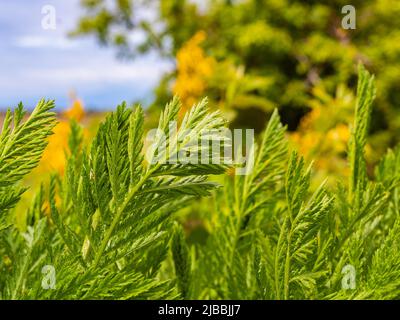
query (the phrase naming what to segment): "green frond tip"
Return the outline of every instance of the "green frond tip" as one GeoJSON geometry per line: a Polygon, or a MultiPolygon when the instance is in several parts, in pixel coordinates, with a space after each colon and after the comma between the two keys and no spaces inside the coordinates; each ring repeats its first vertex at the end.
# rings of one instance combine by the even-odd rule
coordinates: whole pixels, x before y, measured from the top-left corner
{"type": "Polygon", "coordinates": [[[26,113],[21,102],[13,113],[8,109],[4,119],[0,135],[0,227],[4,225],[5,213],[15,205],[24,190],[14,186],[19,181],[34,168],[36,167],[48,142],[47,137],[52,134],[52,130],[56,123],[55,113],[49,111],[54,108],[54,101],[50,100],[41,100],[34,109],[26,121],[23,121],[26,113]]]}
{"type": "Polygon", "coordinates": [[[372,110],[372,105],[376,94],[376,90],[374,76],[367,71],[362,64],[360,64],[358,75],[359,76],[357,90],[357,97],[354,124],[352,130],[352,134],[349,143],[349,158],[351,171],[349,185],[349,198],[352,202],[353,197],[357,189],[364,190],[366,183],[366,168],[364,156],[364,149],[366,144],[369,126],[372,110]]]}
{"type": "Polygon", "coordinates": [[[143,159],[142,151],[143,147],[143,141],[142,141],[144,126],[144,114],[143,110],[141,106],[137,106],[132,113],[130,117],[129,124],[128,149],[128,154],[130,165],[130,180],[132,184],[138,181],[140,177],[141,171],[141,166],[143,159]]]}
{"type": "Polygon", "coordinates": [[[43,151],[47,144],[46,138],[50,135],[55,124],[55,114],[49,111],[54,107],[54,101],[48,100],[41,100],[37,105],[27,120],[22,123],[22,119],[25,114],[21,103],[15,110],[14,115],[8,110],[5,117],[0,137],[0,187],[10,186],[19,180],[33,169],[38,163],[41,157],[43,151]]]}
{"type": "Polygon", "coordinates": [[[367,137],[370,120],[371,119],[372,105],[376,95],[376,89],[374,76],[369,73],[362,64],[360,64],[358,74],[359,78],[357,88],[357,96],[355,116],[354,131],[355,138],[358,143],[363,147],[365,146],[367,137]]]}

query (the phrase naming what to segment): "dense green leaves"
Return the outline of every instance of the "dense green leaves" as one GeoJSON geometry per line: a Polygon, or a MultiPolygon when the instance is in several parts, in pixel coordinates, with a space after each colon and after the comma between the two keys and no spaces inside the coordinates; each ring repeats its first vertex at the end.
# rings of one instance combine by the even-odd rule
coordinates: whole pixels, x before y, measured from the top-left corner
{"type": "MultiPolygon", "coordinates": [[[[179,154],[196,141],[202,130],[214,130],[209,137],[211,141],[225,141],[219,131],[225,123],[216,112],[208,113],[205,100],[196,106],[185,116],[176,133],[168,132],[171,123],[178,121],[179,101],[176,97],[166,108],[160,119],[158,131],[166,133],[167,148],[162,146],[158,135],[153,143],[157,148],[150,148],[145,161],[143,120],[144,116],[140,105],[132,109],[122,103],[101,125],[89,150],[81,149],[82,134],[73,122],[69,144],[70,153],[64,178],[53,176],[49,185],[51,221],[33,219],[29,229],[33,237],[43,241],[42,232],[37,233],[35,228],[46,230],[43,226],[47,225],[48,231],[53,238],[46,249],[36,251],[36,242],[25,243],[22,239],[16,242],[27,252],[22,260],[10,256],[16,275],[9,278],[4,296],[8,298],[42,297],[71,298],[131,298],[160,298],[178,295],[173,289],[171,281],[159,281],[155,278],[168,247],[172,218],[176,211],[191,198],[208,195],[218,185],[206,179],[209,174],[222,173],[226,169],[221,159],[220,164],[205,166],[193,163],[185,170],[185,164],[170,166],[160,154],[167,150],[173,154],[179,154]],[[34,281],[27,271],[39,265],[39,256],[50,261],[57,273],[57,290],[51,293],[39,289],[38,283],[31,289],[24,289],[24,282],[34,281]],[[153,254],[158,254],[160,259],[154,258],[153,254]]],[[[177,271],[181,294],[186,295],[188,283],[184,281],[187,270],[178,264],[177,271]]],[[[172,242],[176,259],[182,258],[184,239],[182,234],[172,242]]],[[[42,204],[33,203],[32,210],[41,210],[42,204]]],[[[36,139],[44,145],[43,135],[37,135],[36,139]]],[[[43,202],[41,194],[38,199],[43,202]]],[[[36,215],[30,212],[29,217],[36,215]]]]}
{"type": "MultiPolygon", "coordinates": [[[[205,100],[194,106],[179,122],[180,103],[176,97],[169,103],[160,117],[159,125],[150,142],[144,139],[144,113],[140,106],[129,108],[123,103],[104,120],[89,148],[82,145],[82,129],[72,121],[66,170],[63,176],[53,175],[48,184],[42,185],[26,214],[27,230],[21,231],[12,226],[0,232],[0,297],[4,299],[196,299],[383,299],[400,298],[399,210],[400,206],[400,148],[389,150],[375,171],[375,177],[368,176],[364,156],[368,126],[375,91],[372,77],[360,66],[356,113],[349,150],[351,172],[349,186],[339,183],[337,189],[329,190],[324,183],[315,190],[311,188],[312,168],[294,150],[289,157],[284,128],[276,111],[272,115],[260,140],[248,147],[248,160],[254,160],[244,175],[226,174],[222,189],[209,175],[224,173],[227,167],[224,155],[210,147],[215,141],[230,148],[232,144],[223,131],[225,122],[218,113],[208,111],[205,100]],[[197,214],[204,234],[201,241],[195,241],[189,225],[180,225],[181,215],[189,209],[197,214]],[[201,163],[192,160],[204,151],[213,162],[201,163]],[[198,144],[205,129],[209,144],[198,144]],[[210,195],[212,200],[202,202],[197,199],[210,195]],[[185,163],[168,159],[191,159],[185,163]]],[[[49,111],[54,103],[41,101],[28,120],[22,122],[23,114],[21,105],[15,112],[12,126],[10,111],[6,116],[0,142],[0,197],[2,224],[7,212],[17,201],[23,189],[16,189],[15,184],[37,164],[55,119],[49,111]]]]}

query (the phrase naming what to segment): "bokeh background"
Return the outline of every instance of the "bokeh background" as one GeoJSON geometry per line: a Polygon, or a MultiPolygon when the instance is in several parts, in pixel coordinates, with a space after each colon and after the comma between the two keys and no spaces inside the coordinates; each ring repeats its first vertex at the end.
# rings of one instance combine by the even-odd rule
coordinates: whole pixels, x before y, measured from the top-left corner
{"type": "MultiPolygon", "coordinates": [[[[370,130],[367,157],[370,167],[376,163],[386,149],[397,145],[400,135],[400,5],[399,0],[306,1],[270,0],[19,0],[17,1],[0,1],[0,110],[15,106],[21,100],[29,110],[42,97],[55,99],[60,121],[45,153],[41,165],[27,178],[26,183],[33,191],[51,171],[63,172],[70,122],[72,118],[83,126],[87,143],[89,142],[102,118],[120,102],[140,103],[145,107],[148,127],[155,126],[158,115],[167,101],[175,94],[180,96],[185,110],[203,96],[208,96],[212,107],[221,110],[233,128],[253,128],[260,133],[274,108],[278,108],[282,120],[289,128],[288,140],[309,161],[314,160],[314,179],[316,183],[327,177],[343,178],[347,177],[346,151],[355,102],[357,65],[361,62],[377,77],[377,95],[370,130]],[[351,4],[356,10],[356,28],[347,30],[342,27],[343,6],[351,4]],[[41,11],[45,5],[54,6],[56,15],[56,29],[43,29],[42,21],[45,16],[41,11]]],[[[29,191],[25,197],[29,201],[29,191]]]]}

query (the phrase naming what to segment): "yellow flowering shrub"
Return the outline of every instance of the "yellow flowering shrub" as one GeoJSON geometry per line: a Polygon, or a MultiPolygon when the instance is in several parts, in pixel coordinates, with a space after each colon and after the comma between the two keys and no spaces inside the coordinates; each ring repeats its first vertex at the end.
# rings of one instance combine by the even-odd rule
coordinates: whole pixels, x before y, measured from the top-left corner
{"type": "Polygon", "coordinates": [[[53,130],[54,134],[50,136],[48,145],[44,152],[41,163],[38,168],[39,171],[47,172],[58,171],[61,175],[64,171],[65,161],[65,151],[68,147],[68,139],[70,132],[70,120],[74,120],[80,122],[83,118],[85,114],[83,105],[82,101],[78,99],[74,99],[71,107],[61,114],[59,122],[53,130]]]}
{"type": "Polygon", "coordinates": [[[85,113],[83,103],[80,99],[76,98],[75,98],[72,104],[72,106],[63,113],[64,117],[65,117],[68,119],[73,119],[79,122],[80,121],[82,120],[85,115],[85,113]]]}
{"type": "Polygon", "coordinates": [[[347,123],[351,123],[352,119],[352,109],[354,108],[355,98],[351,91],[342,85],[337,88],[335,96],[329,95],[323,87],[315,86],[312,91],[313,97],[309,102],[311,110],[302,120],[297,131],[290,134],[290,139],[295,148],[310,161],[314,158],[315,167],[317,176],[333,176],[331,175],[346,177],[349,173],[349,169],[346,163],[346,152],[348,143],[350,136],[350,129],[347,123]]]}
{"type": "Polygon", "coordinates": [[[179,96],[181,99],[183,107],[181,111],[183,113],[195,103],[202,96],[207,87],[207,79],[213,74],[213,70],[216,62],[212,57],[208,57],[201,46],[201,44],[206,40],[206,33],[203,31],[199,31],[190,39],[184,44],[177,54],[177,76],[176,81],[173,87],[173,93],[179,96]]]}

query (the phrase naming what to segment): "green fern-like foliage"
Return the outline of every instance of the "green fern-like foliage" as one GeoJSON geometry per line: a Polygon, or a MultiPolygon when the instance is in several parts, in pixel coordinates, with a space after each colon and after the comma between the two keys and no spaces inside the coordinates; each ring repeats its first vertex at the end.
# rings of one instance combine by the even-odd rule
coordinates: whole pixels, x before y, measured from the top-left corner
{"type": "Polygon", "coordinates": [[[284,134],[277,113],[273,114],[259,146],[253,149],[255,161],[254,170],[248,176],[236,176],[226,181],[224,191],[216,194],[214,206],[207,209],[213,211],[209,217],[210,233],[206,246],[196,248],[197,256],[193,263],[195,278],[202,279],[193,285],[192,298],[250,299],[329,299],[398,298],[399,294],[396,279],[399,268],[398,241],[399,187],[399,150],[390,151],[376,170],[376,179],[371,179],[367,174],[364,153],[375,90],[373,77],[360,65],[355,122],[349,148],[349,159],[351,174],[348,186],[340,182],[336,190],[328,190],[322,185],[314,192],[310,191],[311,168],[294,151],[288,159],[284,134]],[[354,270],[354,287],[346,285],[346,270],[354,270]]]}
{"type": "Polygon", "coordinates": [[[49,101],[41,100],[25,122],[24,119],[26,113],[21,102],[13,113],[8,109],[4,118],[0,136],[0,230],[4,228],[8,225],[8,218],[7,213],[15,206],[25,189],[19,186],[16,184],[37,165],[41,157],[43,151],[47,144],[46,137],[50,135],[51,131],[55,124],[55,115],[50,111],[54,106],[54,101],[49,101]]]}
{"type": "Polygon", "coordinates": [[[218,113],[208,111],[206,99],[196,105],[178,122],[179,101],[176,97],[165,107],[151,145],[145,141],[144,114],[140,106],[129,108],[123,103],[104,120],[90,146],[83,145],[81,128],[72,121],[67,164],[64,176],[55,175],[40,187],[27,212],[27,229],[22,232],[8,222],[7,217],[23,191],[16,183],[38,163],[55,119],[50,110],[54,103],[42,101],[24,123],[22,107],[18,107],[13,116],[7,112],[0,138],[0,198],[2,229],[0,233],[0,298],[7,299],[395,299],[400,298],[400,219],[400,148],[390,150],[375,169],[375,175],[368,175],[364,153],[375,90],[373,77],[360,65],[355,121],[348,152],[351,172],[348,184],[340,180],[335,189],[327,189],[325,182],[315,190],[311,190],[312,168],[294,150],[289,153],[283,126],[276,111],[272,115],[261,138],[248,147],[248,158],[254,160],[245,175],[225,175],[221,189],[209,176],[226,173],[225,155],[218,155],[212,148],[212,142],[221,142],[231,148],[231,143],[223,133],[225,122],[218,113]],[[193,208],[201,212],[207,235],[204,242],[188,241],[186,228],[180,224],[182,208],[193,208]],[[208,163],[196,163],[190,155],[209,154],[208,163]],[[208,132],[209,144],[198,144],[203,129],[208,132]],[[163,160],[182,157],[189,160],[184,162],[163,160]],[[209,195],[208,201],[192,201],[209,195]],[[170,123],[180,122],[176,129],[170,123]]]}
{"type": "MultiPolygon", "coordinates": [[[[8,241],[11,247],[5,253],[10,261],[13,273],[6,277],[3,297],[8,298],[57,298],[76,299],[109,298],[129,299],[136,298],[170,298],[180,295],[170,280],[160,281],[156,277],[169,245],[174,213],[192,198],[209,195],[218,184],[207,180],[209,174],[223,173],[226,169],[223,164],[215,165],[165,163],[160,155],[168,150],[169,156],[186,152],[198,153],[201,149],[194,149],[194,143],[203,129],[212,132],[208,137],[211,145],[214,139],[224,140],[217,131],[223,128],[225,122],[216,112],[208,113],[205,100],[197,105],[185,116],[176,132],[168,132],[169,123],[177,120],[180,105],[179,100],[175,98],[166,107],[160,118],[158,129],[166,133],[167,148],[159,148],[162,142],[157,135],[147,160],[143,157],[144,130],[143,125],[144,115],[141,107],[129,108],[123,103],[102,123],[90,148],[82,149],[82,134],[76,124],[72,124],[70,143],[70,154],[64,178],[55,176],[51,179],[49,196],[51,220],[44,218],[34,219],[26,234],[11,233],[4,236],[14,238],[8,241]],[[42,290],[41,268],[45,262],[57,271],[57,290],[42,290]],[[19,257],[17,251],[26,253],[19,257]]],[[[40,213],[34,213],[43,206],[35,204],[28,217],[43,217],[40,213]]],[[[176,249],[180,242],[178,237],[174,246],[177,258],[183,249],[176,249]]],[[[180,281],[180,288],[186,287],[184,281],[180,281]]]]}

